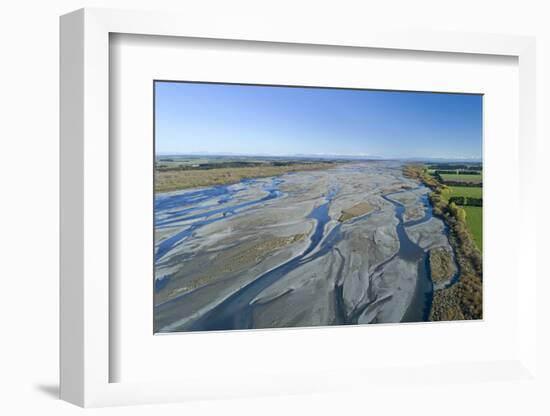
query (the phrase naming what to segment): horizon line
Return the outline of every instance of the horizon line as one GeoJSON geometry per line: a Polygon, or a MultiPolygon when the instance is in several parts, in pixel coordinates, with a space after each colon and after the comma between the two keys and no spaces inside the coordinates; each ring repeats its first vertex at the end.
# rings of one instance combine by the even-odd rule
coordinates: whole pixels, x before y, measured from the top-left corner
{"type": "Polygon", "coordinates": [[[453,157],[445,156],[412,156],[408,157],[402,156],[379,156],[362,153],[356,154],[333,154],[321,153],[317,154],[313,153],[276,154],[258,153],[242,153],[220,152],[208,152],[160,152],[155,154],[155,157],[180,156],[207,156],[244,157],[295,157],[324,159],[331,158],[353,158],[369,160],[442,160],[465,161],[474,161],[482,162],[483,157],[457,156],[453,157]]]}

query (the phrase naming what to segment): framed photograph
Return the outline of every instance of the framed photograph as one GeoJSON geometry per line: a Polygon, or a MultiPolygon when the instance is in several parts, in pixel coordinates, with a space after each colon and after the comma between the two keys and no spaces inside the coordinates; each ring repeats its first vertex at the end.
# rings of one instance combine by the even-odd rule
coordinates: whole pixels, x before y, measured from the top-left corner
{"type": "Polygon", "coordinates": [[[313,26],[310,30],[244,21],[205,25],[185,15],[86,9],[61,17],[61,398],[84,407],[272,394],[320,392],[363,387],[375,390],[397,378],[403,384],[492,381],[533,379],[535,372],[536,324],[534,238],[536,219],[527,212],[532,195],[528,169],[534,165],[534,40],[525,36],[379,31],[374,28],[353,34],[313,26]]]}
{"type": "Polygon", "coordinates": [[[198,331],[482,319],[482,160],[483,114],[481,94],[368,90],[362,89],[166,81],[154,82],[155,164],[155,228],[154,333],[198,331]]]}

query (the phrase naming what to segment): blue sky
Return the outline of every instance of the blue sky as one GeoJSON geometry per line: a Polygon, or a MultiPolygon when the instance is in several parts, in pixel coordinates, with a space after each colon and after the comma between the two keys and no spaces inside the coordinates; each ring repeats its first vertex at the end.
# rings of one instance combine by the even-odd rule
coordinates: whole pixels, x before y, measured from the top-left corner
{"type": "Polygon", "coordinates": [[[155,82],[155,134],[157,154],[218,153],[278,155],[310,154],[351,155],[390,158],[411,158],[482,159],[482,96],[476,95],[315,88],[302,88],[168,82],[155,82]]]}

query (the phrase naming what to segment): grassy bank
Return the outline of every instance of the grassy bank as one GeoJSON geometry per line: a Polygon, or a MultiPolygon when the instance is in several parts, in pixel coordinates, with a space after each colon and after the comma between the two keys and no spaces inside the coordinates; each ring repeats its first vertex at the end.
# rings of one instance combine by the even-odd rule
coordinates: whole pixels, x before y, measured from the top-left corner
{"type": "Polygon", "coordinates": [[[302,164],[291,164],[284,166],[273,166],[269,165],[261,166],[223,168],[203,169],[171,170],[155,170],[155,192],[166,192],[198,187],[231,184],[236,183],[245,178],[257,178],[275,176],[290,172],[318,170],[327,169],[336,165],[333,163],[306,163],[302,164]]]}
{"type": "MultiPolygon", "coordinates": [[[[483,247],[482,222],[482,213],[483,211],[482,207],[472,206],[461,206],[465,213],[465,221],[467,226],[471,233],[477,247],[481,252],[483,247]]],[[[477,198],[482,199],[482,187],[450,186],[444,185],[440,187],[439,193],[442,200],[446,203],[448,203],[450,198],[454,197],[477,198]]]]}
{"type": "Polygon", "coordinates": [[[472,234],[476,244],[481,252],[483,248],[483,237],[482,214],[483,207],[467,206],[462,207],[466,213],[466,220],[468,227],[472,234]]]}
{"type": "MultiPolygon", "coordinates": [[[[433,208],[433,213],[444,220],[448,224],[450,231],[449,240],[456,254],[456,260],[461,270],[461,275],[458,282],[452,288],[435,290],[430,317],[432,321],[443,320],[482,319],[482,259],[480,250],[476,247],[475,238],[467,223],[468,211],[464,208],[478,208],[480,214],[482,208],[476,207],[462,207],[448,202],[453,193],[451,188],[443,184],[428,172],[423,165],[409,165],[404,168],[405,175],[423,182],[431,189],[430,198],[433,208]]],[[[472,214],[473,222],[476,215],[472,214]]]]}
{"type": "Polygon", "coordinates": [[[480,174],[469,174],[467,175],[463,174],[440,174],[440,175],[444,182],[464,182],[481,183],[482,181],[482,175],[480,174]]]}
{"type": "Polygon", "coordinates": [[[451,186],[450,189],[452,196],[466,197],[473,198],[482,198],[482,187],[473,187],[455,186],[451,186]]]}

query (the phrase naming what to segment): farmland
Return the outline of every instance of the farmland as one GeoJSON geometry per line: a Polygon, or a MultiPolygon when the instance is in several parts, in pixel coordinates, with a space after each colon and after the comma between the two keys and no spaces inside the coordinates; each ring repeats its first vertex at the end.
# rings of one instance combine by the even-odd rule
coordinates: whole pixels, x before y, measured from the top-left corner
{"type": "Polygon", "coordinates": [[[482,199],[482,186],[445,186],[440,190],[441,194],[441,198],[448,204],[450,198],[455,197],[474,198],[478,199],[482,199]]]}
{"type": "Polygon", "coordinates": [[[248,158],[244,157],[240,159],[219,156],[210,158],[204,157],[171,156],[161,158],[156,161],[155,172],[155,192],[168,192],[199,187],[233,184],[248,178],[258,178],[274,176],[292,172],[318,170],[326,169],[335,166],[335,162],[315,159],[301,159],[291,160],[279,158],[248,158]]]}
{"type": "MultiPolygon", "coordinates": [[[[482,241],[482,212],[483,208],[479,206],[471,206],[467,204],[462,206],[466,213],[466,224],[472,235],[477,247],[481,252],[483,246],[482,241]]],[[[449,186],[446,191],[442,193],[442,197],[447,201],[451,198],[456,197],[473,198],[482,200],[483,196],[482,187],[468,186],[449,186]]]]}
{"type": "Polygon", "coordinates": [[[456,186],[452,186],[450,187],[451,195],[454,196],[460,197],[477,198],[482,198],[482,187],[472,187],[456,186]]]}
{"type": "Polygon", "coordinates": [[[481,183],[482,181],[482,175],[480,174],[450,174],[444,173],[446,174],[440,174],[441,178],[442,178],[443,182],[452,182],[477,183],[481,183]]]}
{"type": "MultiPolygon", "coordinates": [[[[482,173],[463,173],[470,172],[474,169],[463,167],[462,170],[457,169],[455,173],[442,173],[433,169],[426,168],[426,173],[436,179],[441,178],[441,182],[446,186],[441,187],[439,193],[441,200],[447,203],[452,202],[457,198],[464,198],[464,203],[459,203],[466,214],[466,225],[471,233],[477,248],[482,251],[482,206],[473,206],[472,200],[478,200],[482,201],[483,197],[482,178],[482,173]],[[465,185],[449,185],[448,183],[461,183],[465,185]],[[481,186],[474,186],[477,182],[481,186]]],[[[473,172],[481,172],[481,166],[473,172]]]]}
{"type": "Polygon", "coordinates": [[[466,219],[467,225],[469,229],[472,233],[476,244],[480,251],[482,250],[483,240],[482,214],[483,207],[467,206],[462,207],[466,212],[466,219]]]}

